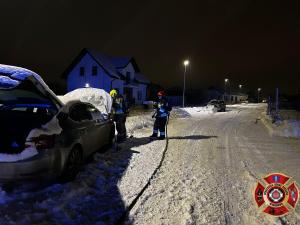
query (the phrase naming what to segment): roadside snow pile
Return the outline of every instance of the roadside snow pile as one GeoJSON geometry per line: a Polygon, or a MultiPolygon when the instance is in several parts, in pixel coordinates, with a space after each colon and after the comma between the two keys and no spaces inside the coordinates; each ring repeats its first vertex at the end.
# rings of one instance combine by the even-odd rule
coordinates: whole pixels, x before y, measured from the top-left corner
{"type": "Polygon", "coordinates": [[[126,127],[129,135],[133,135],[136,130],[149,127],[152,127],[155,119],[153,118],[152,117],[152,113],[146,113],[143,115],[133,116],[127,117],[126,123],[126,127]]]}
{"type": "Polygon", "coordinates": [[[65,104],[68,102],[76,100],[93,104],[98,110],[104,114],[107,114],[111,112],[112,102],[112,100],[109,94],[105,91],[101,89],[93,88],[80,88],[66,94],[63,96],[59,96],[59,97],[65,104]]]}
{"type": "Polygon", "coordinates": [[[292,120],[287,120],[289,121],[284,121],[283,130],[284,136],[287,137],[293,137],[300,138],[300,121],[292,120]]]}
{"type": "Polygon", "coordinates": [[[293,138],[300,138],[300,122],[299,118],[300,116],[299,112],[298,112],[291,110],[284,110],[280,111],[280,118],[282,118],[274,123],[272,123],[272,118],[268,116],[265,115],[265,111],[262,115],[262,121],[269,131],[271,135],[279,136],[293,138]]]}
{"type": "Polygon", "coordinates": [[[182,110],[190,115],[195,117],[199,116],[204,115],[215,113],[217,112],[217,108],[213,106],[205,106],[203,107],[194,107],[180,108],[180,110],[182,110]]]}
{"type": "Polygon", "coordinates": [[[240,108],[247,109],[256,108],[264,107],[268,106],[264,103],[258,103],[260,104],[254,103],[243,103],[239,104],[227,105],[228,107],[233,108],[240,108]]]}

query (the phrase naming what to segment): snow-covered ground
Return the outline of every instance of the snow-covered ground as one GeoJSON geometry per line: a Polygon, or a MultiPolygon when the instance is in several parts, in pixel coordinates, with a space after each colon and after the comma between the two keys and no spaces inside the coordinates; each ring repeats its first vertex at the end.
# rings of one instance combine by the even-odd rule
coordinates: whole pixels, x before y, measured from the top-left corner
{"type": "Polygon", "coordinates": [[[300,209],[299,205],[291,214],[280,219],[265,215],[257,210],[253,197],[253,190],[258,179],[272,172],[281,172],[292,176],[296,181],[300,182],[300,161],[299,140],[270,136],[264,126],[258,118],[265,109],[265,105],[230,105],[227,112],[173,119],[169,127],[169,145],[163,165],[148,188],[130,213],[128,224],[145,225],[170,224],[178,225],[182,224],[213,225],[219,224],[244,225],[260,225],[265,224],[280,225],[287,224],[300,225],[300,209]]]}
{"type": "Polygon", "coordinates": [[[160,161],[165,145],[165,141],[156,141],[150,142],[148,137],[152,132],[151,128],[153,121],[150,114],[143,116],[139,116],[129,117],[126,124],[129,132],[135,136],[119,146],[121,150],[110,149],[103,153],[96,153],[88,164],[84,166],[82,170],[73,182],[63,184],[57,183],[36,189],[30,190],[29,184],[18,186],[11,192],[7,192],[2,188],[0,191],[0,224],[15,224],[19,225],[40,224],[114,224],[119,217],[145,185],[160,161]]]}

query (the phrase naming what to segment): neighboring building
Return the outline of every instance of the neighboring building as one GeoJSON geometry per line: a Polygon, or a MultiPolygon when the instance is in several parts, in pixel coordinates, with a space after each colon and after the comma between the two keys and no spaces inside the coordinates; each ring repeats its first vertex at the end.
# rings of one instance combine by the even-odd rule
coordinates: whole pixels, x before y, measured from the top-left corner
{"type": "Polygon", "coordinates": [[[204,98],[207,102],[213,99],[222,100],[229,104],[234,104],[243,102],[248,100],[248,95],[246,94],[235,92],[228,93],[224,93],[224,91],[223,90],[212,87],[210,88],[204,92],[204,98]]]}
{"type": "Polygon", "coordinates": [[[68,92],[78,88],[87,87],[91,87],[103,89],[108,92],[113,88],[118,90],[120,94],[124,95],[128,102],[134,104],[142,104],[147,98],[147,88],[150,82],[140,71],[133,57],[112,57],[101,53],[93,49],[88,49],[84,48],[65,71],[62,76],[63,78],[67,80],[67,86],[68,92]]]}
{"type": "Polygon", "coordinates": [[[248,95],[241,93],[233,93],[229,94],[224,94],[222,97],[222,101],[223,99],[226,103],[230,103],[234,104],[243,102],[248,100],[248,95]]]}

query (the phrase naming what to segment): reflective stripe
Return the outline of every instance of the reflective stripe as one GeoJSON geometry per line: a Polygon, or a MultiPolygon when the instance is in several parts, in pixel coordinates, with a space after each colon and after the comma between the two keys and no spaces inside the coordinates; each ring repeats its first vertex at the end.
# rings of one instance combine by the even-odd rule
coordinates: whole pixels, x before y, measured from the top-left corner
{"type": "Polygon", "coordinates": [[[116,111],[115,114],[117,115],[124,114],[124,112],[122,111],[116,111]]]}
{"type": "Polygon", "coordinates": [[[160,132],[160,135],[165,135],[165,132],[160,132]]]}
{"type": "Polygon", "coordinates": [[[168,114],[167,113],[163,113],[158,116],[162,117],[167,117],[168,114]]]}

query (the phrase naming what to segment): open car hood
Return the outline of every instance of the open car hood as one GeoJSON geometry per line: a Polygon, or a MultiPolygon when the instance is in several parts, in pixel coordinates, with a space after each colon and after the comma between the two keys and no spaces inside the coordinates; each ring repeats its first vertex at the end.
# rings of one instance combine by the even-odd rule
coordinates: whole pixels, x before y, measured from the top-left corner
{"type": "Polygon", "coordinates": [[[37,91],[41,93],[42,95],[48,99],[59,109],[63,106],[63,104],[48,86],[39,75],[34,72],[24,68],[6,65],[0,64],[0,89],[11,89],[15,88],[19,85],[24,81],[27,80],[34,84],[34,87],[35,85],[37,91]]]}

